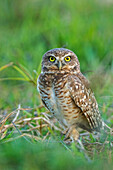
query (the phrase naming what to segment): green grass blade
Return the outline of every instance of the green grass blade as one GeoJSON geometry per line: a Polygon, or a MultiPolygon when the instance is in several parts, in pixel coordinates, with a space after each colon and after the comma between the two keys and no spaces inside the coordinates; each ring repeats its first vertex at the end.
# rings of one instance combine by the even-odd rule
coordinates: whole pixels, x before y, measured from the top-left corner
{"type": "Polygon", "coordinates": [[[36,85],[37,83],[36,79],[31,75],[29,71],[26,67],[19,63],[18,64],[18,65],[21,69],[30,79],[33,84],[36,85]]]}
{"type": "Polygon", "coordinates": [[[13,65],[13,62],[9,62],[11,63],[5,65],[1,67],[0,66],[0,71],[1,71],[13,65]]]}
{"type": "Polygon", "coordinates": [[[29,77],[23,72],[25,71],[23,71],[18,67],[14,65],[13,64],[13,68],[19,72],[25,79],[25,80],[30,81],[29,77]]]}
{"type": "Polygon", "coordinates": [[[13,80],[24,81],[29,81],[31,80],[27,80],[23,78],[19,77],[9,77],[7,78],[0,78],[0,82],[1,81],[13,80]]]}
{"type": "Polygon", "coordinates": [[[29,71],[26,67],[19,63],[18,64],[18,65],[21,69],[21,71],[22,69],[24,73],[32,80],[33,80],[33,78],[29,71]]]}

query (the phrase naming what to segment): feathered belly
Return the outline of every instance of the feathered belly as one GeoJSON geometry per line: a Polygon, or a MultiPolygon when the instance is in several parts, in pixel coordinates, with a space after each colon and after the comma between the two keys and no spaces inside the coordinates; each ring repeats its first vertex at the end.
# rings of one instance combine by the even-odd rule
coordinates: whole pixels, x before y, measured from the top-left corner
{"type": "Polygon", "coordinates": [[[40,82],[39,86],[39,90],[41,97],[42,101],[47,109],[52,113],[54,114],[54,115],[57,119],[63,126],[68,127],[72,125],[76,124],[78,117],[78,115],[80,112],[79,108],[77,108],[72,99],[70,95],[69,90],[67,85],[67,81],[65,77],[64,81],[61,81],[61,80],[55,83],[55,81],[52,87],[48,82],[47,86],[41,82],[40,82]]]}
{"type": "Polygon", "coordinates": [[[52,89],[48,92],[48,96],[47,93],[47,91],[45,95],[42,95],[42,102],[43,100],[45,104],[49,111],[54,114],[54,115],[57,119],[64,127],[68,127],[72,125],[76,124],[78,117],[78,115],[80,111],[75,105],[73,102],[73,101],[70,95],[68,90],[62,91],[61,89],[60,92],[57,90],[52,89]]]}

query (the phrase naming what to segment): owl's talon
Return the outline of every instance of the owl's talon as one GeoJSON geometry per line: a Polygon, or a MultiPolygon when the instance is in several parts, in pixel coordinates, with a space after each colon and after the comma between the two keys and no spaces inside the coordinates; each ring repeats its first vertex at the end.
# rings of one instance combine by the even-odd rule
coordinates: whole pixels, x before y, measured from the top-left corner
{"type": "Polygon", "coordinates": [[[62,131],[63,136],[64,135],[68,132],[69,128],[66,128],[66,129],[62,131]]]}
{"type": "Polygon", "coordinates": [[[76,129],[71,127],[71,128],[66,129],[65,132],[66,132],[65,135],[64,141],[68,140],[70,138],[72,142],[74,142],[78,140],[79,138],[79,133],[76,129]]]}
{"type": "Polygon", "coordinates": [[[71,144],[72,142],[71,138],[63,140],[65,144],[71,144]]]}

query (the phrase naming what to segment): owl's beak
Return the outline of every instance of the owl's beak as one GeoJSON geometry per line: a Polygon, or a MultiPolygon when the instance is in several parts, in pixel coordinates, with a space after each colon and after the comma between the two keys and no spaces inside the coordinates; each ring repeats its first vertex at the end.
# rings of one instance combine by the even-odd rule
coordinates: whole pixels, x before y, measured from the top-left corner
{"type": "Polygon", "coordinates": [[[62,67],[62,62],[60,61],[59,60],[58,67],[60,71],[62,67]]]}

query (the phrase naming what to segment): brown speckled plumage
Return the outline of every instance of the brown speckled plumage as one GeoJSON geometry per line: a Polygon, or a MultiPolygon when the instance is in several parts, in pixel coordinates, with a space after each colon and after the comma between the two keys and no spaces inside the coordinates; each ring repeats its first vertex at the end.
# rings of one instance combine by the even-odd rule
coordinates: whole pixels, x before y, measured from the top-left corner
{"type": "Polygon", "coordinates": [[[42,101],[45,106],[57,119],[62,125],[65,129],[63,130],[68,129],[69,136],[76,140],[77,140],[79,135],[78,131],[79,127],[90,132],[95,131],[93,130],[99,131],[102,125],[102,122],[100,114],[98,109],[98,105],[94,96],[94,95],[89,86],[89,82],[88,81],[83,75],[80,71],[80,65],[77,56],[71,51],[67,49],[61,48],[57,48],[49,51],[44,54],[42,61],[42,71],[38,79],[38,87],[42,101]],[[66,56],[70,56],[71,60],[69,62],[65,62],[64,59],[66,56]],[[55,62],[50,62],[49,59],[50,55],[51,56],[55,57],[55,62]],[[59,70],[59,60],[61,63],[61,67],[59,70]]]}

